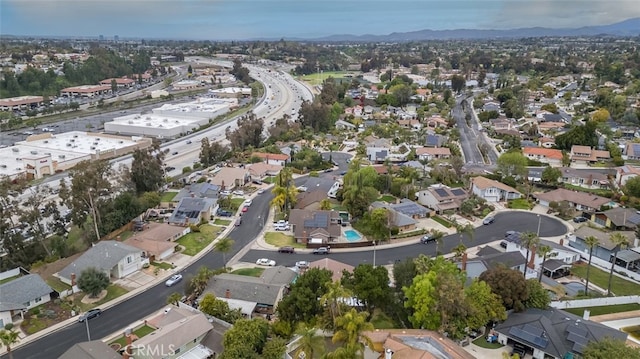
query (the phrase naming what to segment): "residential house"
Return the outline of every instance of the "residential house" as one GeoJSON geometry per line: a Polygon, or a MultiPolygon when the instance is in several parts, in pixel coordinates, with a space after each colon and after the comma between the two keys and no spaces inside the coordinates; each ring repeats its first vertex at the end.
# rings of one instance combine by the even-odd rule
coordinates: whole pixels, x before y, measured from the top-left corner
{"type": "Polygon", "coordinates": [[[411,200],[404,198],[399,201],[398,203],[390,204],[391,208],[396,211],[410,217],[414,219],[426,218],[430,216],[431,210],[411,200]]]}
{"type": "Polygon", "coordinates": [[[447,137],[442,135],[436,134],[427,134],[424,147],[443,147],[447,140],[447,137]]]}
{"type": "Polygon", "coordinates": [[[602,324],[585,319],[565,311],[553,308],[544,310],[540,309],[530,308],[522,312],[511,313],[505,321],[496,325],[494,329],[498,334],[498,343],[505,345],[519,344],[525,347],[527,352],[535,358],[544,358],[563,359],[581,356],[588,342],[596,342],[604,338],[609,338],[626,341],[627,334],[602,324]]]}
{"type": "Polygon", "coordinates": [[[637,176],[640,175],[640,167],[636,167],[628,165],[625,165],[618,168],[616,172],[615,178],[615,182],[618,187],[624,186],[628,180],[637,176]]]}
{"type": "Polygon", "coordinates": [[[414,169],[422,176],[429,174],[432,169],[432,168],[428,166],[423,164],[419,161],[415,160],[411,161],[407,161],[400,166],[405,167],[409,167],[414,169]]]}
{"type": "Polygon", "coordinates": [[[58,359],[122,359],[122,355],[120,354],[104,342],[100,340],[93,340],[95,341],[82,342],[75,344],[61,355],[58,359]]]}
{"type": "Polygon", "coordinates": [[[315,261],[309,263],[309,268],[313,268],[324,269],[328,270],[332,272],[332,280],[335,282],[339,281],[342,277],[343,270],[353,274],[354,267],[345,263],[337,261],[330,258],[326,257],[319,260],[315,261]]]}
{"type": "MultiPolygon", "coordinates": [[[[585,238],[592,236],[598,239],[598,244],[593,250],[593,257],[601,259],[609,263],[611,260],[617,248],[615,244],[610,240],[611,232],[604,232],[597,229],[584,226],[579,228],[572,234],[568,236],[569,241],[568,245],[581,253],[583,257],[588,257],[589,249],[585,243],[585,238]]],[[[614,232],[616,233],[620,233],[628,237],[632,248],[636,247],[638,243],[634,231],[625,231],[623,232],[614,232]]]]}
{"type": "Polygon", "coordinates": [[[79,277],[84,270],[93,267],[106,273],[110,278],[119,279],[136,272],[141,269],[144,263],[142,259],[143,251],[139,249],[123,243],[109,240],[110,241],[101,241],[95,244],[74,261],[59,272],[56,275],[61,281],[71,286],[75,286],[79,277]]]}
{"type": "Polygon", "coordinates": [[[276,176],[284,167],[279,165],[275,165],[262,162],[260,163],[255,163],[248,166],[249,173],[252,179],[261,179],[270,176],[276,176]]]}
{"type": "Polygon", "coordinates": [[[222,300],[232,300],[229,304],[241,305],[247,308],[252,308],[249,313],[273,314],[278,302],[282,299],[285,289],[293,282],[297,275],[295,272],[282,266],[279,266],[271,268],[267,268],[260,277],[255,277],[224,273],[212,277],[199,300],[207,293],[212,293],[222,300]]]}
{"type": "Polygon", "coordinates": [[[492,128],[496,131],[517,131],[515,124],[516,125],[512,120],[505,118],[499,118],[495,119],[491,119],[489,122],[492,128]]]}
{"type": "Polygon", "coordinates": [[[499,251],[489,246],[482,248],[477,257],[468,259],[464,258],[461,262],[458,263],[458,267],[466,272],[467,278],[474,279],[479,277],[483,272],[497,267],[502,266],[522,272],[525,265],[525,258],[519,251],[505,252],[499,251]]]}
{"type": "Polygon", "coordinates": [[[604,161],[610,159],[610,155],[609,151],[606,151],[594,149],[588,146],[573,145],[570,153],[571,162],[586,165],[595,163],[599,161],[604,161]]]}
{"type": "Polygon", "coordinates": [[[544,134],[551,133],[558,130],[563,128],[566,124],[562,122],[539,122],[537,125],[539,133],[544,134]]]}
{"type": "Polygon", "coordinates": [[[250,156],[260,158],[263,162],[268,164],[281,166],[285,166],[290,157],[289,155],[285,154],[261,153],[263,152],[255,152],[250,156]]]}
{"type": "Polygon", "coordinates": [[[242,187],[246,185],[251,179],[248,169],[243,168],[223,167],[216,172],[210,183],[219,186],[223,190],[231,190],[238,187],[242,187]]]}
{"type": "Polygon", "coordinates": [[[610,189],[610,183],[609,176],[604,172],[586,169],[564,168],[559,168],[563,175],[559,178],[559,182],[581,187],[593,189],[610,189]]]}
{"type": "Polygon", "coordinates": [[[187,198],[182,198],[174,210],[168,221],[169,224],[185,225],[196,224],[196,225],[200,223],[204,220],[210,220],[215,213],[218,206],[217,199],[207,198],[201,198],[185,197],[187,198]]]}
{"type": "Polygon", "coordinates": [[[589,193],[569,190],[561,188],[543,193],[536,193],[532,196],[537,199],[539,204],[548,208],[551,202],[560,202],[564,201],[568,202],[571,207],[575,208],[575,210],[591,213],[599,211],[602,206],[616,207],[618,205],[609,198],[599,196],[589,193]]]}
{"type": "Polygon", "coordinates": [[[553,167],[560,167],[562,164],[562,160],[563,156],[562,151],[556,149],[552,149],[537,147],[523,147],[523,155],[527,157],[528,159],[548,164],[553,167]]]}
{"type": "Polygon", "coordinates": [[[327,198],[327,192],[320,189],[316,189],[310,191],[298,193],[295,208],[299,209],[310,210],[320,210],[320,203],[322,200],[327,198]]]}
{"type": "Polygon", "coordinates": [[[204,198],[217,199],[220,190],[219,186],[209,183],[204,182],[202,183],[196,183],[187,185],[179,191],[172,201],[178,203],[181,199],[189,197],[200,198],[204,198]]]}
{"type": "Polygon", "coordinates": [[[469,197],[468,193],[463,188],[451,188],[442,184],[433,184],[425,190],[419,191],[417,194],[419,203],[435,211],[436,213],[441,214],[445,211],[450,210],[457,211],[460,207],[463,201],[469,197]]]}
{"type": "Polygon", "coordinates": [[[547,137],[541,137],[539,141],[539,146],[543,147],[544,148],[551,148],[555,146],[555,141],[553,138],[547,137]]]}
{"type": "Polygon", "coordinates": [[[434,129],[437,128],[447,128],[449,125],[448,121],[442,117],[438,115],[433,115],[425,120],[426,122],[427,127],[434,129]]]}
{"type": "Polygon", "coordinates": [[[640,223],[640,215],[637,210],[632,208],[616,207],[617,208],[612,208],[602,212],[597,212],[592,215],[591,220],[594,223],[613,230],[635,230],[640,223]]]}
{"type": "Polygon", "coordinates": [[[307,191],[312,192],[316,190],[320,190],[326,194],[330,198],[336,198],[337,191],[342,187],[342,181],[323,177],[308,177],[303,186],[307,188],[307,191]]]}
{"type": "Polygon", "coordinates": [[[0,284],[0,328],[4,328],[5,325],[12,324],[15,317],[18,316],[22,319],[23,312],[34,307],[41,305],[50,301],[53,290],[38,274],[26,274],[0,284]]]}
{"type": "Polygon", "coordinates": [[[480,176],[471,178],[471,192],[477,196],[484,199],[489,202],[498,202],[521,198],[522,194],[515,189],[503,183],[480,176]]]}
{"type": "Polygon", "coordinates": [[[341,220],[338,211],[326,211],[320,210],[316,211],[312,211],[300,209],[294,209],[290,211],[289,222],[292,227],[294,237],[297,243],[305,243],[328,244],[341,236],[341,220]]]}
{"type": "Polygon", "coordinates": [[[409,232],[415,230],[417,225],[417,221],[411,217],[393,208],[392,205],[385,202],[376,201],[371,204],[371,209],[382,208],[386,208],[389,212],[389,221],[390,227],[396,227],[400,233],[405,232],[409,232]]]}
{"type": "Polygon", "coordinates": [[[434,331],[419,329],[382,329],[370,332],[363,332],[362,335],[370,339],[376,349],[380,351],[380,355],[364,356],[373,358],[376,357],[388,359],[425,359],[436,358],[459,359],[474,359],[473,355],[466,351],[454,341],[441,334],[434,331]]]}
{"type": "Polygon", "coordinates": [[[144,258],[149,258],[150,261],[160,261],[166,259],[173,254],[176,246],[175,241],[184,235],[188,234],[190,231],[189,227],[175,226],[164,223],[158,223],[150,222],[144,226],[143,231],[135,231],[132,236],[125,240],[124,243],[133,247],[140,249],[144,258]]]}
{"type": "Polygon", "coordinates": [[[419,159],[424,161],[428,161],[436,159],[446,159],[450,158],[451,152],[449,148],[445,147],[437,147],[433,148],[425,147],[416,148],[415,152],[419,159]]]}
{"type": "Polygon", "coordinates": [[[195,358],[208,358],[214,355],[213,351],[200,343],[213,330],[213,326],[204,314],[192,308],[188,309],[172,306],[165,309],[165,311],[157,316],[146,321],[147,325],[158,329],[134,341],[131,346],[131,358],[154,359],[195,358]],[[151,348],[156,350],[149,350],[151,348]]]}
{"type": "Polygon", "coordinates": [[[625,146],[624,154],[626,155],[626,159],[631,160],[639,160],[640,158],[640,143],[634,142],[627,142],[625,146]]]}
{"type": "MultiPolygon", "coordinates": [[[[558,274],[567,274],[572,265],[576,262],[580,260],[580,254],[564,246],[560,245],[555,242],[541,239],[539,243],[540,246],[544,245],[550,247],[551,251],[547,256],[547,260],[543,257],[536,253],[536,247],[529,249],[529,261],[527,265],[532,271],[534,276],[539,276],[533,270],[539,271],[544,270],[550,278],[558,274]],[[552,259],[554,263],[548,262],[552,259]]],[[[527,248],[521,245],[521,232],[516,232],[506,236],[504,242],[506,245],[505,251],[510,252],[519,252],[524,258],[527,254],[527,248]]]]}
{"type": "Polygon", "coordinates": [[[357,128],[357,126],[347,121],[343,120],[337,120],[335,124],[336,129],[343,130],[356,130],[357,128]]]}
{"type": "Polygon", "coordinates": [[[400,127],[405,128],[416,131],[418,131],[422,129],[422,125],[419,120],[413,119],[400,119],[396,121],[400,127]]]}

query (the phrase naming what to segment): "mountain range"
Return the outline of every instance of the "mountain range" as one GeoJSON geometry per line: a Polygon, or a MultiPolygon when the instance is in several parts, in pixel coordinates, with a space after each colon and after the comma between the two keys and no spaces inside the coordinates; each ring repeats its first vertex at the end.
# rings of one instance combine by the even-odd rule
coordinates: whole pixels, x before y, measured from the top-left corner
{"type": "Polygon", "coordinates": [[[640,36],[640,18],[635,18],[608,25],[594,26],[588,26],[577,28],[556,28],[558,29],[540,27],[499,30],[458,29],[454,30],[421,30],[417,31],[392,33],[387,35],[351,35],[347,34],[341,35],[334,35],[312,39],[299,39],[288,38],[288,40],[301,41],[336,42],[400,42],[430,40],[469,39],[511,39],[537,37],[565,37],[596,36],[603,35],[625,37],[640,36]]]}

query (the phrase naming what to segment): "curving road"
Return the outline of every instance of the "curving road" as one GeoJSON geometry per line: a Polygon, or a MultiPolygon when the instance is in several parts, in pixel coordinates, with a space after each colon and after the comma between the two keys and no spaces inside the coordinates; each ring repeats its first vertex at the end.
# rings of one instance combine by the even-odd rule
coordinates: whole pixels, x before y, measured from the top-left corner
{"type": "MultiPolygon", "coordinates": [[[[538,218],[540,218],[540,237],[547,237],[561,236],[567,232],[564,224],[555,218],[544,216],[538,217],[535,213],[521,212],[505,212],[496,214],[494,224],[478,227],[475,232],[474,239],[470,241],[465,235],[463,243],[468,247],[481,245],[503,239],[506,231],[512,230],[537,232],[538,218]]],[[[436,244],[434,242],[427,244],[416,244],[376,250],[376,265],[383,265],[392,264],[397,260],[416,257],[420,254],[431,256],[436,256],[436,244]]],[[[279,253],[275,251],[257,250],[251,250],[240,261],[253,263],[260,258],[267,258],[275,260],[279,265],[288,266],[294,266],[296,261],[304,260],[311,261],[320,259],[312,254],[300,253],[294,255],[279,253]]],[[[355,266],[362,263],[373,263],[373,252],[370,247],[368,251],[346,252],[335,252],[329,255],[333,259],[355,266]]],[[[450,253],[454,247],[460,244],[460,234],[453,234],[443,238],[443,243],[439,249],[441,253],[450,253]]]]}

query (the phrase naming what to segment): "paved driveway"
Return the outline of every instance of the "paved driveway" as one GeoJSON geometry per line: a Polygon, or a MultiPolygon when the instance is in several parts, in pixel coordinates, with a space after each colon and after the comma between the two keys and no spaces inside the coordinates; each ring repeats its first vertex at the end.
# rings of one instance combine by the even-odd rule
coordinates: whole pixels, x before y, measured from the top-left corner
{"type": "Polygon", "coordinates": [[[130,275],[115,281],[114,283],[125,288],[125,289],[132,290],[151,283],[156,279],[153,275],[148,274],[142,271],[138,271],[130,275]]]}

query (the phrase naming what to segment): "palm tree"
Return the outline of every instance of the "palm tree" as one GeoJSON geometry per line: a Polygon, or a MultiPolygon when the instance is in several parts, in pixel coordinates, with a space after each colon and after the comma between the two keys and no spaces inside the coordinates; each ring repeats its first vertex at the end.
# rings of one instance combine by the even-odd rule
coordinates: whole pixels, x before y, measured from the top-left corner
{"type": "Polygon", "coordinates": [[[466,234],[469,237],[470,241],[474,240],[475,231],[475,227],[470,223],[469,223],[462,225],[456,222],[454,222],[454,226],[456,230],[460,235],[460,243],[462,244],[463,240],[463,236],[466,234]]]}
{"type": "Polygon", "coordinates": [[[435,229],[431,231],[431,235],[434,239],[436,242],[436,255],[439,255],[440,253],[440,248],[443,244],[443,238],[445,233],[440,231],[436,229],[435,229]]]}
{"type": "Polygon", "coordinates": [[[610,236],[610,240],[615,246],[614,253],[614,257],[612,262],[610,271],[609,276],[607,291],[607,295],[611,295],[611,286],[614,268],[617,260],[617,255],[619,251],[625,249],[629,244],[629,238],[623,234],[618,232],[619,233],[614,233],[610,236]]]}
{"type": "Polygon", "coordinates": [[[175,292],[173,293],[167,297],[167,304],[172,304],[178,306],[180,301],[182,298],[182,294],[178,293],[179,292],[175,292]]]}
{"type": "Polygon", "coordinates": [[[334,329],[336,321],[336,319],[342,315],[341,310],[342,304],[339,300],[343,298],[348,298],[352,296],[351,291],[343,286],[340,281],[328,283],[326,293],[321,297],[320,302],[322,306],[328,309],[331,319],[330,328],[326,329],[334,329]]]}
{"type": "Polygon", "coordinates": [[[11,346],[19,342],[19,333],[13,328],[13,324],[9,324],[5,325],[5,328],[0,331],[0,343],[5,346],[6,346],[8,355],[10,359],[14,358],[13,357],[11,346]]]}
{"type": "Polygon", "coordinates": [[[520,234],[520,245],[526,249],[525,266],[524,264],[523,274],[526,278],[527,267],[529,260],[530,250],[538,245],[540,240],[536,233],[530,232],[525,232],[520,234]]]}
{"type": "Polygon", "coordinates": [[[542,245],[537,248],[537,254],[543,258],[540,268],[539,279],[538,277],[540,284],[541,282],[543,273],[544,265],[547,259],[550,255],[552,256],[555,254],[552,254],[553,248],[547,245],[542,245]]]}
{"type": "Polygon", "coordinates": [[[230,252],[233,248],[234,242],[231,238],[227,237],[221,239],[214,245],[214,249],[222,254],[223,258],[223,266],[225,269],[227,265],[226,258],[226,253],[230,252]]]}
{"type": "Polygon", "coordinates": [[[304,358],[308,358],[310,359],[322,355],[325,349],[324,338],[320,335],[318,335],[318,330],[315,328],[310,326],[305,323],[300,323],[296,332],[301,337],[298,341],[299,345],[295,352],[294,358],[300,358],[302,353],[304,353],[304,358]]]}
{"type": "Polygon", "coordinates": [[[372,348],[372,342],[368,337],[360,335],[364,331],[370,331],[374,329],[373,325],[369,322],[367,322],[367,316],[370,315],[366,312],[358,312],[353,307],[350,311],[341,316],[336,319],[336,330],[331,340],[335,343],[342,342],[344,347],[348,348],[353,350],[352,354],[356,354],[351,358],[364,357],[364,344],[372,348]]]}
{"type": "Polygon", "coordinates": [[[198,295],[202,293],[206,287],[213,273],[206,266],[202,266],[191,280],[191,284],[195,291],[198,295]]]}
{"type": "Polygon", "coordinates": [[[467,249],[467,247],[463,244],[461,243],[452,249],[453,252],[455,253],[454,258],[456,258],[456,260],[460,260],[463,256],[467,249]]]}
{"type": "Polygon", "coordinates": [[[587,269],[586,273],[585,294],[586,296],[588,293],[590,270],[592,259],[593,250],[599,243],[599,239],[593,236],[589,236],[585,238],[585,244],[589,249],[589,256],[587,269]]]}

